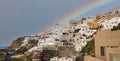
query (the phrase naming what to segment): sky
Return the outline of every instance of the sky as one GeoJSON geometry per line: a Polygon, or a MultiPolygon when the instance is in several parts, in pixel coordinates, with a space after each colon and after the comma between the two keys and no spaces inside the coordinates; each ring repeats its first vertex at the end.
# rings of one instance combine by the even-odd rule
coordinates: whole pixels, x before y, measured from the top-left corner
{"type": "MultiPolygon", "coordinates": [[[[72,12],[77,9],[85,6],[86,5],[95,1],[98,1],[96,0],[0,0],[0,46],[9,46],[12,42],[14,40],[18,38],[18,37],[30,35],[38,33],[45,30],[45,29],[49,28],[54,25],[58,22],[61,20],[59,19],[65,18],[63,17],[67,15],[71,12],[72,12]]],[[[106,13],[111,10],[113,9],[120,8],[120,3],[119,5],[120,0],[113,0],[112,2],[108,3],[93,9],[86,13],[81,16],[81,17],[79,18],[84,17],[92,16],[96,14],[101,14],[106,13]]]]}

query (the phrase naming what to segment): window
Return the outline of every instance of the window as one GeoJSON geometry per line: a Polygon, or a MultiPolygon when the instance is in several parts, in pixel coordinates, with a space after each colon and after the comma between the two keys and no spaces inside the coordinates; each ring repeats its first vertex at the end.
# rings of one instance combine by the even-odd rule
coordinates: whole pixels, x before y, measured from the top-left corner
{"type": "Polygon", "coordinates": [[[109,46],[112,48],[118,48],[118,46],[109,46]]]}
{"type": "Polygon", "coordinates": [[[110,59],[112,60],[110,61],[120,61],[120,55],[112,55],[110,59]]]}
{"type": "Polygon", "coordinates": [[[59,39],[55,39],[55,41],[59,41],[59,39]]]}
{"type": "Polygon", "coordinates": [[[105,48],[106,47],[101,47],[101,56],[105,56],[106,53],[105,48]]]}

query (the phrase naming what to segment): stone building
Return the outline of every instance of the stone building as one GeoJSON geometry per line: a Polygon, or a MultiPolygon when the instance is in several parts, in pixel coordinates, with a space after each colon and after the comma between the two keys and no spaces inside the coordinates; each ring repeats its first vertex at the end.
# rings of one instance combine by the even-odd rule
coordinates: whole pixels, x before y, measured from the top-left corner
{"type": "Polygon", "coordinates": [[[95,37],[95,55],[93,56],[85,56],[84,58],[85,60],[83,61],[120,61],[120,30],[115,31],[105,30],[103,31],[99,31],[95,37]]]}

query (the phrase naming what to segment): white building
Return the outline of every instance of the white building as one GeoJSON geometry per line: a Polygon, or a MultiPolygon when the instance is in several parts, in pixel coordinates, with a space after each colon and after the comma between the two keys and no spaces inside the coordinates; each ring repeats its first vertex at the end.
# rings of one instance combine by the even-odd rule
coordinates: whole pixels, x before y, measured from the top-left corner
{"type": "Polygon", "coordinates": [[[58,58],[58,57],[54,57],[49,60],[51,61],[75,61],[71,58],[64,57],[58,58]]]}

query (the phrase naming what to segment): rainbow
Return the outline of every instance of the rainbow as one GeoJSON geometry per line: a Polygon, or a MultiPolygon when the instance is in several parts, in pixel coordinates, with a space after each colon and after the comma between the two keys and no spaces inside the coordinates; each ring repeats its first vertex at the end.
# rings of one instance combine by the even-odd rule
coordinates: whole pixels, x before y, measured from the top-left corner
{"type": "Polygon", "coordinates": [[[97,0],[93,2],[88,4],[87,5],[73,11],[68,14],[61,19],[56,23],[58,23],[63,25],[64,24],[69,23],[70,19],[77,19],[84,14],[86,14],[91,10],[96,9],[94,8],[100,7],[104,5],[113,1],[114,0],[97,0]]]}

